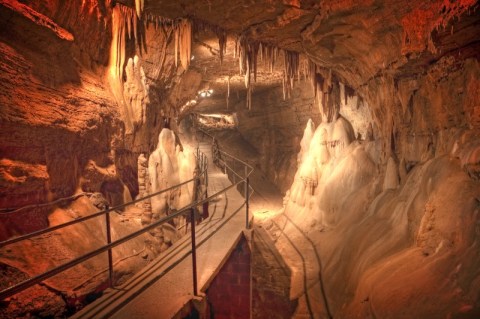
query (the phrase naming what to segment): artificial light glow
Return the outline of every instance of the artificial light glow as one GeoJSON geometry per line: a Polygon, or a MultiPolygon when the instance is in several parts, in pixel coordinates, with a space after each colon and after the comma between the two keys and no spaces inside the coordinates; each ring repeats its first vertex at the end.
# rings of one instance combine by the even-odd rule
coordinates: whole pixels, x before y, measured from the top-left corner
{"type": "Polygon", "coordinates": [[[187,102],[186,105],[188,106],[192,105],[196,105],[197,103],[197,101],[195,100],[191,100],[187,102]]]}
{"type": "Polygon", "coordinates": [[[183,105],[180,108],[180,112],[183,112],[186,108],[195,106],[197,104],[197,100],[193,99],[194,100],[191,100],[187,102],[183,105]]]}
{"type": "Polygon", "coordinates": [[[193,54],[191,57],[191,61],[192,61],[196,58],[195,57],[193,54]]]}
{"type": "Polygon", "coordinates": [[[213,93],[213,89],[205,89],[198,92],[198,94],[202,97],[210,97],[213,93]]]}

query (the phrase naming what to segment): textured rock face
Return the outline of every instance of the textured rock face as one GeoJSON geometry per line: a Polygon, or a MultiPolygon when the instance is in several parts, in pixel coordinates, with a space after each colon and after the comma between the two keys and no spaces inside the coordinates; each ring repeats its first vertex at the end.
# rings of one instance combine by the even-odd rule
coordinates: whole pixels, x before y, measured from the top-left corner
{"type": "MultiPolygon", "coordinates": [[[[162,191],[175,185],[192,179],[196,165],[195,155],[189,150],[180,150],[180,146],[176,147],[175,138],[175,134],[171,130],[164,128],[159,135],[159,142],[157,148],[150,155],[148,162],[148,178],[149,190],[151,194],[162,191]]],[[[194,199],[194,181],[170,191],[161,194],[150,199],[151,211],[144,212],[142,218],[142,223],[147,224],[157,221],[171,213],[184,207],[191,203],[194,199]]],[[[168,224],[164,225],[154,232],[154,236],[159,237],[164,244],[163,249],[167,248],[178,239],[178,234],[175,233],[175,229],[185,226],[185,218],[179,217],[174,220],[175,227],[172,232],[172,225],[168,224]]]]}
{"type": "MultiPolygon", "coordinates": [[[[125,77],[122,81],[125,104],[134,111],[132,118],[125,117],[124,110],[118,105],[107,77],[112,37],[112,10],[110,1],[77,1],[59,2],[29,1],[24,5],[11,0],[0,3],[0,83],[0,185],[0,209],[7,209],[49,202],[83,192],[102,193],[111,207],[128,201],[139,193],[137,159],[142,152],[148,157],[158,143],[158,134],[165,124],[164,118],[176,116],[176,107],[187,100],[181,93],[196,92],[199,79],[195,73],[187,74],[183,82],[182,72],[175,69],[171,52],[173,45],[162,30],[151,27],[143,31],[150,40],[141,57],[135,56],[132,43],[128,41],[125,77]],[[127,132],[127,122],[134,124],[127,132]]],[[[19,317],[33,315],[62,317],[106,286],[105,259],[100,257],[84,264],[83,268],[49,280],[46,285],[51,292],[46,293],[45,288],[33,287],[34,293],[25,292],[16,301],[1,309],[3,317],[19,317]],[[58,291],[64,292],[65,302],[58,291]]],[[[32,244],[5,247],[0,254],[2,267],[13,267],[20,277],[32,276],[105,244],[105,230],[104,219],[96,219],[80,226],[66,229],[55,234],[56,241],[47,237],[35,239],[32,244]],[[48,264],[42,264],[39,260],[50,260],[48,264]]],[[[76,200],[67,200],[51,206],[36,207],[0,214],[1,240],[76,219],[99,210],[83,197],[76,200]]],[[[162,241],[146,234],[114,251],[115,279],[121,281],[159,253],[162,241]]],[[[140,220],[142,211],[127,207],[122,216],[112,212],[113,238],[118,238],[142,227],[140,220]]],[[[171,239],[177,235],[173,228],[169,234],[171,239]]],[[[7,280],[9,273],[2,273],[2,281],[7,280]]]]}
{"type": "MultiPolygon", "coordinates": [[[[132,1],[24,1],[0,1],[0,209],[47,202],[81,192],[100,192],[113,206],[149,191],[147,161],[157,147],[159,134],[166,125],[176,132],[178,123],[190,110],[235,113],[238,139],[249,143],[249,158],[284,194],[289,190],[286,214],[309,232],[325,262],[325,288],[335,317],[400,317],[477,316],[479,310],[478,255],[478,181],[480,174],[480,119],[479,10],[477,1],[291,1],[145,1],[145,13],[170,18],[195,17],[191,65],[188,70],[175,66],[174,31],[165,24],[155,25],[136,19],[132,1]],[[253,88],[251,110],[246,109],[245,77],[239,75],[234,41],[229,36],[225,52],[217,49],[218,39],[224,32],[267,44],[302,53],[316,64],[317,92],[313,91],[308,80],[296,81],[290,100],[282,100],[282,63],[279,59],[272,73],[260,66],[253,88]],[[211,98],[201,98],[200,91],[213,90],[211,98]],[[324,121],[326,112],[334,120],[324,121]]],[[[0,215],[1,239],[76,218],[69,207],[51,207],[0,215]]],[[[20,278],[35,263],[24,256],[25,264],[14,265],[20,278]]],[[[86,204],[78,208],[79,213],[92,213],[96,209],[86,204]]],[[[149,212],[146,204],[126,214],[149,212]]],[[[55,247],[64,247],[73,241],[61,240],[55,247]]],[[[74,236],[83,237],[85,229],[78,229],[74,236]]],[[[89,283],[82,293],[96,288],[89,283]]],[[[51,315],[63,313],[53,306],[51,315]]],[[[152,247],[151,236],[143,240],[152,247]]],[[[286,235],[295,233],[287,226],[286,235]]]]}
{"type": "MultiPolygon", "coordinates": [[[[1,35],[2,62],[1,99],[2,103],[0,136],[3,170],[16,178],[3,178],[5,185],[2,207],[16,207],[28,204],[40,203],[71,195],[76,191],[80,183],[81,172],[90,159],[105,167],[114,162],[110,155],[110,136],[118,135],[118,126],[115,109],[107,89],[101,79],[78,65],[73,43],[59,38],[51,30],[37,25],[17,13],[1,6],[2,22],[9,21],[8,27],[4,22],[1,35]],[[22,191],[14,192],[19,187],[22,191]]],[[[1,236],[7,236],[12,233],[8,230],[1,236]]]]}
{"type": "Polygon", "coordinates": [[[199,80],[195,72],[189,73],[183,78],[177,76],[167,42],[167,35],[151,27],[145,30],[149,42],[142,58],[132,54],[126,62],[124,87],[123,91],[125,102],[132,114],[128,116],[117,104],[109,84],[105,79],[109,57],[111,34],[111,9],[109,3],[87,1],[82,5],[76,2],[44,4],[34,1],[28,4],[36,13],[54,21],[70,31],[75,40],[70,41],[59,37],[49,28],[35,23],[9,7],[1,6],[2,22],[1,42],[2,58],[1,65],[2,77],[1,92],[2,106],[1,115],[2,125],[0,130],[3,184],[1,205],[5,208],[40,203],[71,195],[77,191],[98,192],[105,188],[114,193],[130,192],[134,197],[138,192],[137,173],[137,157],[142,153],[149,154],[157,144],[157,136],[164,124],[164,119],[177,117],[176,107],[184,103],[192,92],[196,92],[196,84],[199,80]]]}

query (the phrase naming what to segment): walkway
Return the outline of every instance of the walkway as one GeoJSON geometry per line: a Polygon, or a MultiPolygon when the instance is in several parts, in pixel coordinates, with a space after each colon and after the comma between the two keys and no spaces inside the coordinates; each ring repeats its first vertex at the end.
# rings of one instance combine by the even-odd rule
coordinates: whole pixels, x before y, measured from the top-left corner
{"type": "Polygon", "coordinates": [[[318,246],[285,214],[280,214],[270,221],[266,221],[265,226],[276,240],[276,246],[282,256],[292,272],[290,298],[292,299],[298,299],[298,306],[292,318],[299,319],[309,318],[314,319],[327,318],[331,318],[327,300],[325,300],[326,293],[322,280],[322,265],[320,256],[317,250],[318,246]]]}
{"type": "MultiPolygon", "coordinates": [[[[186,310],[190,301],[193,297],[191,245],[190,235],[186,235],[165,253],[153,261],[144,269],[124,284],[105,291],[103,296],[74,315],[73,318],[171,318],[186,310]]],[[[234,187],[220,196],[216,202],[211,202],[209,210],[210,216],[196,227],[198,283],[200,293],[206,289],[211,281],[224,263],[240,238],[241,233],[245,228],[245,207],[241,206],[244,199],[234,187]]],[[[200,144],[200,150],[209,157],[209,176],[208,195],[214,194],[232,184],[227,177],[213,163],[211,156],[211,145],[208,139],[204,139],[200,144]]]]}

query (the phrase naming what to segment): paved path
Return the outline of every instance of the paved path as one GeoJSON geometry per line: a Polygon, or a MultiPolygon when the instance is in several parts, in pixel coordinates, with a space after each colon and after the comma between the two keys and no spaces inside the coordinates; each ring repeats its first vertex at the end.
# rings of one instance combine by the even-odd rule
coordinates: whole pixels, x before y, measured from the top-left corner
{"type": "MultiPolygon", "coordinates": [[[[191,247],[190,236],[186,235],[166,252],[151,263],[127,282],[119,287],[106,290],[103,296],[72,317],[75,318],[172,318],[189,303],[193,296],[191,247]]],[[[196,227],[198,283],[200,292],[206,288],[224,263],[240,238],[241,233],[245,226],[245,208],[241,206],[244,200],[234,187],[220,196],[217,201],[211,202],[209,210],[210,216],[196,227]]],[[[208,194],[212,195],[232,184],[226,176],[212,164],[210,150],[211,146],[206,139],[200,142],[199,147],[209,158],[209,177],[208,194]]]]}

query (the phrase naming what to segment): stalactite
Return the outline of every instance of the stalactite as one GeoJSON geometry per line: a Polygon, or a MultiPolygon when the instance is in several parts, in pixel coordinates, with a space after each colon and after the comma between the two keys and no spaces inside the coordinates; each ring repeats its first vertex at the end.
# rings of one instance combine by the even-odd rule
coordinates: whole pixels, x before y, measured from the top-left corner
{"type": "Polygon", "coordinates": [[[128,25],[129,21],[128,16],[128,9],[124,6],[120,6],[114,8],[112,15],[112,32],[113,36],[112,41],[112,47],[110,57],[111,68],[110,70],[112,75],[121,80],[123,76],[123,67],[125,60],[125,48],[126,44],[125,40],[125,25],[128,25]]]}
{"type": "Polygon", "coordinates": [[[175,63],[178,67],[178,55],[182,66],[186,71],[190,64],[191,57],[192,35],[192,24],[190,20],[183,18],[178,21],[175,25],[174,29],[175,33],[175,63]]]}
{"type": "Polygon", "coordinates": [[[277,47],[269,44],[247,39],[244,35],[240,35],[235,41],[234,56],[238,58],[240,75],[244,75],[244,80],[247,91],[247,105],[250,109],[251,103],[251,80],[252,72],[255,83],[257,78],[258,64],[258,60],[263,61],[270,71],[273,72],[276,61],[280,54],[283,54],[284,60],[284,64],[282,84],[284,99],[291,97],[291,93],[294,85],[295,77],[300,78],[301,71],[307,77],[309,64],[307,59],[302,60],[302,68],[300,68],[300,53],[286,50],[281,50],[277,47]]]}
{"type": "Polygon", "coordinates": [[[144,0],[135,0],[135,5],[136,13],[138,18],[141,18],[144,7],[144,0]]]}
{"type": "Polygon", "coordinates": [[[247,62],[246,65],[245,76],[244,74],[245,85],[247,89],[250,87],[250,63],[247,62]]]}
{"type": "Polygon", "coordinates": [[[175,65],[177,68],[178,64],[178,57],[179,39],[179,32],[178,32],[176,27],[174,27],[174,55],[175,65]]]}
{"type": "Polygon", "coordinates": [[[132,37],[132,19],[127,18],[125,22],[127,26],[128,34],[128,38],[131,39],[132,37]]]}
{"type": "Polygon", "coordinates": [[[247,93],[246,100],[246,106],[248,110],[251,110],[252,102],[252,91],[253,89],[251,85],[247,88],[247,90],[246,95],[247,93]]]}
{"type": "Polygon", "coordinates": [[[299,54],[299,61],[298,74],[298,78],[300,81],[303,76],[303,80],[306,80],[308,77],[309,79],[311,74],[310,71],[310,64],[311,62],[309,58],[302,54],[299,54]]]}
{"type": "Polygon", "coordinates": [[[284,98],[291,98],[291,92],[293,88],[294,80],[295,76],[299,76],[299,53],[290,51],[283,50],[284,60],[283,82],[284,90],[284,98]]]}
{"type": "Polygon", "coordinates": [[[230,90],[230,77],[231,79],[230,74],[227,78],[227,90],[226,103],[227,109],[229,108],[229,104],[230,90]]]}
{"type": "Polygon", "coordinates": [[[218,53],[219,51],[220,62],[223,63],[223,59],[226,52],[227,38],[227,34],[226,30],[218,26],[210,24],[204,21],[197,19],[192,19],[193,28],[193,32],[196,33],[201,32],[205,33],[210,32],[216,35],[218,39],[219,47],[218,53]]]}
{"type": "Polygon", "coordinates": [[[129,113],[129,109],[125,107],[125,103],[123,95],[123,75],[126,56],[126,24],[130,21],[127,14],[128,10],[123,6],[118,5],[113,8],[112,15],[112,41],[110,51],[109,69],[108,76],[108,80],[111,90],[116,101],[123,113],[125,121],[126,131],[129,132],[132,130],[131,114],[129,113]]]}
{"type": "Polygon", "coordinates": [[[138,17],[134,17],[132,18],[133,22],[133,32],[136,46],[137,45],[138,45],[137,35],[138,29],[138,17]]]}
{"type": "Polygon", "coordinates": [[[218,38],[219,44],[219,48],[220,62],[223,63],[223,58],[226,53],[227,35],[226,31],[222,29],[218,28],[216,31],[216,34],[218,38]]]}

